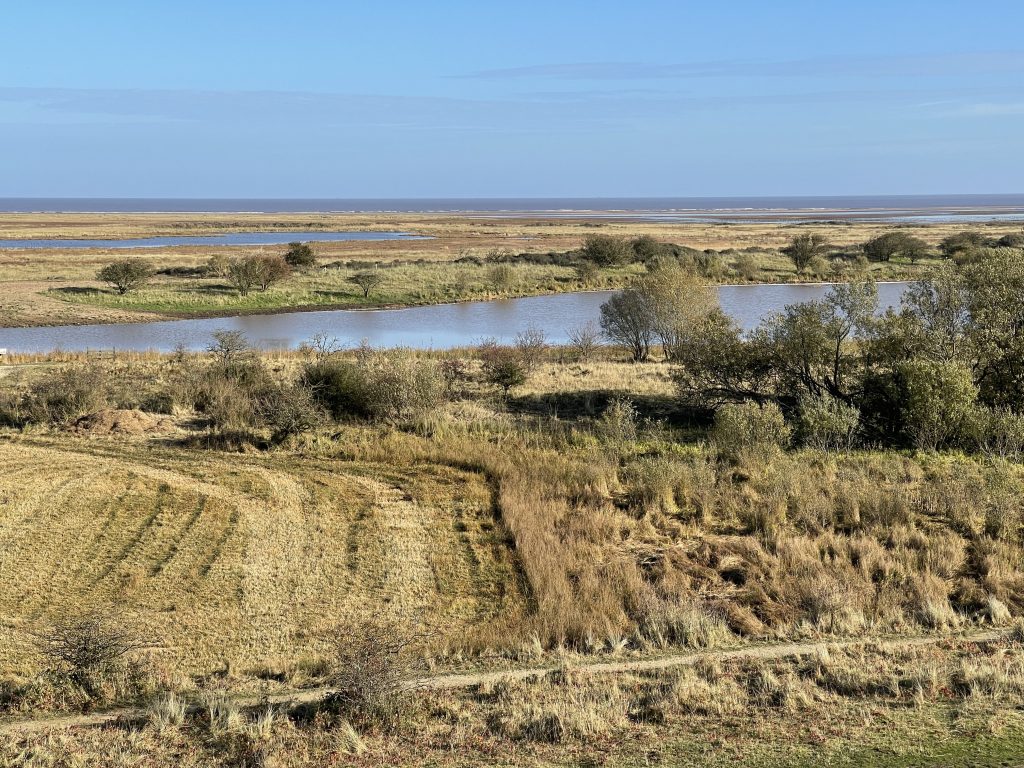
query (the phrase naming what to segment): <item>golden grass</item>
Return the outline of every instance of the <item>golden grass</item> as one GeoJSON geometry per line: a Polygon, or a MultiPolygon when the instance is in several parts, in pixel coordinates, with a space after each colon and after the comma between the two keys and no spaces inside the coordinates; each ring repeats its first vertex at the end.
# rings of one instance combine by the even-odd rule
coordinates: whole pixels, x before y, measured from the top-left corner
{"type": "Polygon", "coordinates": [[[27,633],[53,617],[113,602],[138,619],[159,646],[158,663],[184,674],[208,673],[226,665],[239,669],[291,663],[323,653],[337,624],[372,612],[446,635],[464,632],[499,614],[514,614],[522,604],[510,557],[491,514],[489,489],[479,476],[439,466],[395,467],[277,456],[271,461],[256,457],[204,455],[108,441],[81,442],[66,439],[1,442],[0,583],[0,671],[25,673],[33,667],[27,633]]]}
{"type": "Polygon", "coordinates": [[[213,764],[299,766],[334,764],[422,766],[611,764],[638,767],[658,763],[685,766],[810,766],[833,763],[863,767],[886,764],[931,766],[1015,764],[1024,740],[1024,666],[1020,646],[1013,642],[981,644],[954,641],[944,645],[829,648],[806,658],[705,660],[691,666],[662,671],[597,674],[567,668],[527,681],[504,680],[458,691],[418,691],[405,718],[394,728],[357,731],[329,709],[258,707],[242,712],[220,697],[209,698],[193,714],[184,713],[179,698],[166,695],[153,705],[147,724],[14,736],[0,744],[0,764],[39,766],[78,764],[157,766],[172,762],[187,767],[213,764]]]}

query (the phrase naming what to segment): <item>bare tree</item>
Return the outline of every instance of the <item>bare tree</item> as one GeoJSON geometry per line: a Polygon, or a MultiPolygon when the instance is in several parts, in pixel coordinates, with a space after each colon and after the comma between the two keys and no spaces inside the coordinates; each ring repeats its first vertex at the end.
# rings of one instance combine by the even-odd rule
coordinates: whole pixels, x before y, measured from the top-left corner
{"type": "Polygon", "coordinates": [[[337,337],[330,336],[325,332],[317,332],[308,342],[304,342],[299,346],[299,351],[313,359],[314,363],[320,363],[326,361],[341,350],[341,345],[337,337]]]}
{"type": "Polygon", "coordinates": [[[259,284],[262,269],[258,260],[252,256],[232,261],[227,270],[227,278],[232,287],[236,289],[241,296],[247,296],[251,290],[259,284]]]}
{"type": "Polygon", "coordinates": [[[383,275],[376,269],[372,270],[366,270],[358,272],[348,278],[348,282],[355,284],[363,291],[364,298],[368,298],[370,291],[375,289],[383,283],[383,275]]]}
{"type": "Polygon", "coordinates": [[[805,272],[816,257],[823,256],[828,250],[830,246],[827,240],[823,235],[812,233],[804,233],[794,237],[788,246],[782,249],[783,253],[790,257],[799,274],[805,272]]]}
{"type": "Polygon", "coordinates": [[[654,337],[654,315],[649,296],[638,286],[632,285],[607,300],[600,308],[600,324],[605,335],[613,342],[628,347],[634,362],[641,362],[649,359],[651,344],[654,337]]]}
{"type": "Polygon", "coordinates": [[[226,363],[249,353],[251,348],[244,334],[240,331],[234,331],[220,328],[212,333],[213,341],[208,345],[207,350],[226,363]]]}
{"type": "Polygon", "coordinates": [[[519,354],[528,373],[533,372],[539,364],[548,346],[545,332],[541,328],[531,327],[518,333],[515,339],[515,347],[519,354]]]}
{"type": "Polygon", "coordinates": [[[589,321],[585,324],[569,330],[567,334],[577,359],[581,361],[590,360],[600,344],[601,330],[594,321],[589,321]]]}
{"type": "Polygon", "coordinates": [[[291,275],[292,269],[284,257],[274,254],[265,254],[254,257],[258,266],[257,275],[257,281],[261,291],[266,291],[271,286],[286,279],[291,275]]]}

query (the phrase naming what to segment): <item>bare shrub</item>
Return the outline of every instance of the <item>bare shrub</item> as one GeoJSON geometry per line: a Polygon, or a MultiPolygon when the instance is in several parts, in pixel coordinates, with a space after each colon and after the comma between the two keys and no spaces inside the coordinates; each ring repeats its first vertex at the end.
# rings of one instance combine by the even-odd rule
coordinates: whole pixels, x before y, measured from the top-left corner
{"type": "Polygon", "coordinates": [[[17,411],[23,420],[30,423],[66,423],[86,414],[106,407],[109,401],[110,386],[107,372],[97,364],[67,367],[45,376],[32,383],[23,397],[17,411]]]}
{"type": "Polygon", "coordinates": [[[414,668],[411,659],[411,648],[414,638],[394,624],[374,620],[348,624],[337,628],[334,644],[332,686],[333,690],[328,699],[328,704],[335,709],[348,721],[359,726],[393,726],[401,717],[408,703],[410,688],[409,679],[414,668]]]}
{"type": "Polygon", "coordinates": [[[573,354],[576,360],[582,362],[590,360],[600,346],[601,330],[594,321],[589,321],[585,324],[571,329],[567,333],[573,354]]]}
{"type": "Polygon", "coordinates": [[[118,683],[138,676],[139,668],[131,663],[133,654],[147,645],[140,635],[124,618],[109,612],[94,612],[59,619],[36,635],[37,648],[44,660],[48,672],[64,679],[83,690],[90,699],[112,699],[112,689],[123,693],[123,686],[118,683]]]}
{"type": "Polygon", "coordinates": [[[323,410],[308,389],[297,385],[284,384],[272,386],[263,392],[255,407],[255,411],[262,424],[272,429],[272,441],[281,442],[291,436],[312,430],[323,422],[323,410]]]}

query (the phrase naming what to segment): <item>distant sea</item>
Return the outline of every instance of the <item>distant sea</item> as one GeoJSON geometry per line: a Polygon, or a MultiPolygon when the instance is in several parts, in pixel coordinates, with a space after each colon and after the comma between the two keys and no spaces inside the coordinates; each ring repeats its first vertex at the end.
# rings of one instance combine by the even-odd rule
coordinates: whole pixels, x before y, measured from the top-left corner
{"type": "Polygon", "coordinates": [[[443,198],[369,199],[123,198],[0,198],[0,213],[410,213],[472,213],[480,216],[500,218],[528,214],[548,218],[615,218],[670,222],[708,222],[715,223],[763,221],[791,222],[808,221],[885,221],[897,223],[1024,221],[1024,194],[1020,195],[901,195],[721,198],[443,198]]]}
{"type": "Polygon", "coordinates": [[[786,196],[768,197],[650,197],[500,198],[322,199],[283,198],[279,199],[125,198],[0,198],[0,212],[203,212],[316,213],[339,212],[378,213],[401,212],[477,212],[494,214],[527,212],[557,214],[577,212],[609,212],[621,214],[708,214],[750,216],[761,214],[795,212],[841,212],[864,215],[969,212],[1024,213],[1024,194],[977,195],[786,196]]]}

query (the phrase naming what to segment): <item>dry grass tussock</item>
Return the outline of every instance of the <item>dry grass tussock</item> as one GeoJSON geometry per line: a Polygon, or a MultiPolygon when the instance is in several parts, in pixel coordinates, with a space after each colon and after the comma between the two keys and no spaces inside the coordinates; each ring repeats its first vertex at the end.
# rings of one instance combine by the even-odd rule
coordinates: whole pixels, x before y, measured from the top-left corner
{"type": "Polygon", "coordinates": [[[980,646],[963,642],[942,646],[831,647],[808,656],[767,660],[702,658],[692,665],[669,670],[602,675],[566,668],[529,680],[502,680],[459,691],[420,691],[411,698],[405,719],[383,729],[379,723],[353,723],[338,714],[333,705],[240,709],[222,696],[208,696],[189,705],[170,693],[155,699],[145,725],[16,737],[0,744],[0,760],[33,766],[56,765],[72,757],[115,765],[159,765],[174,754],[176,763],[187,767],[211,764],[296,766],[347,763],[355,759],[425,766],[445,761],[469,765],[497,755],[514,754],[545,765],[570,749],[574,755],[605,755],[626,745],[685,744],[695,738],[704,748],[680,753],[680,764],[708,764],[707,744],[720,742],[723,728],[737,747],[770,740],[775,754],[818,754],[822,722],[841,727],[848,742],[833,741],[829,754],[855,753],[858,740],[870,739],[880,718],[892,732],[915,734],[916,723],[943,722],[947,739],[964,739],[977,750],[978,727],[998,730],[1021,720],[1015,710],[1024,704],[1024,662],[1019,645],[1004,642],[980,646]]]}

